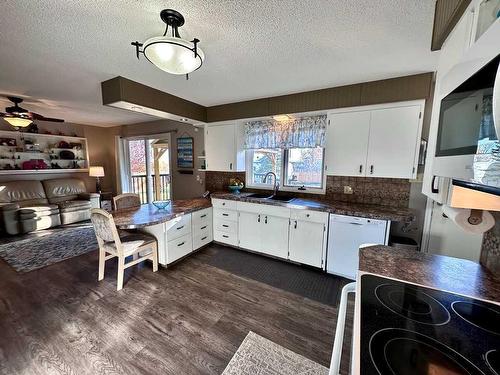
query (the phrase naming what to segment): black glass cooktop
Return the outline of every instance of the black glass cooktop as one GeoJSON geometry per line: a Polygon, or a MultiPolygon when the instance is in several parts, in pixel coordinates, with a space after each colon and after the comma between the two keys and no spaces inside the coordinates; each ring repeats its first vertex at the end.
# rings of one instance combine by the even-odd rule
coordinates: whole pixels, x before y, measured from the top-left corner
{"type": "Polygon", "coordinates": [[[362,275],[361,280],[361,374],[406,375],[446,375],[477,374],[500,375],[500,306],[451,293],[444,292],[372,275],[362,275]]]}

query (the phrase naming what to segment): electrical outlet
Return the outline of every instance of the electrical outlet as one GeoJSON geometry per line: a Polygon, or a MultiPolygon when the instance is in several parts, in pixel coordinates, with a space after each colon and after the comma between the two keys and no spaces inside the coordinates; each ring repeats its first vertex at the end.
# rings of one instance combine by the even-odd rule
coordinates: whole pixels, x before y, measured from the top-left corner
{"type": "Polygon", "coordinates": [[[344,194],[353,194],[353,190],[351,186],[345,185],[343,189],[344,194]]]}

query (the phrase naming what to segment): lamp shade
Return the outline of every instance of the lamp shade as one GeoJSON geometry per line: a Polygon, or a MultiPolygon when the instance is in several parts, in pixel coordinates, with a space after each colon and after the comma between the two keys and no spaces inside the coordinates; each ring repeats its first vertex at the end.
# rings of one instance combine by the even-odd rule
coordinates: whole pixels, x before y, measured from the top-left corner
{"type": "Polygon", "coordinates": [[[188,74],[200,68],[204,60],[204,54],[202,50],[198,48],[196,55],[193,51],[193,43],[177,37],[169,37],[163,36],[161,37],[154,37],[149,39],[144,43],[143,52],[148,60],[162,70],[172,74],[188,74]]]}
{"type": "Polygon", "coordinates": [[[103,177],[105,176],[104,169],[102,166],[91,166],[89,169],[89,176],[92,177],[103,177]]]}
{"type": "Polygon", "coordinates": [[[4,120],[8,122],[11,125],[15,127],[25,127],[29,126],[32,122],[32,120],[30,119],[19,117],[4,117],[4,120]]]}

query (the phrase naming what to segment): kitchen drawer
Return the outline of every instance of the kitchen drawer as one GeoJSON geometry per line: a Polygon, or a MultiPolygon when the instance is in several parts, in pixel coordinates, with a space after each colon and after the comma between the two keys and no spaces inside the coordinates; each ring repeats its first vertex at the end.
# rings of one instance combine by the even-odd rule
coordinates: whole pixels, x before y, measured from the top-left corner
{"type": "Polygon", "coordinates": [[[192,213],[192,221],[193,225],[201,224],[203,223],[205,224],[211,222],[212,218],[212,208],[209,208],[198,211],[192,213]]]}
{"type": "Polygon", "coordinates": [[[309,210],[291,209],[291,219],[294,220],[306,221],[318,223],[326,224],[328,223],[329,215],[328,213],[324,212],[309,210]]]}
{"type": "Polygon", "coordinates": [[[236,222],[218,219],[217,218],[214,222],[214,230],[217,231],[225,232],[230,233],[237,233],[238,231],[238,223],[236,222]]]}
{"type": "Polygon", "coordinates": [[[180,220],[167,230],[167,241],[170,241],[176,239],[185,235],[191,233],[191,214],[187,214],[189,215],[184,215],[180,217],[180,220]]]}
{"type": "Polygon", "coordinates": [[[237,211],[235,211],[223,209],[214,208],[213,214],[214,216],[214,221],[219,219],[236,222],[238,221],[238,215],[237,211]]]}
{"type": "Polygon", "coordinates": [[[212,231],[206,231],[202,232],[193,236],[193,250],[199,249],[201,247],[211,242],[213,239],[212,231]]]}
{"type": "Polygon", "coordinates": [[[192,232],[193,236],[202,233],[206,231],[212,232],[212,221],[205,223],[199,223],[197,224],[193,223],[192,228],[192,232]]]}
{"type": "Polygon", "coordinates": [[[219,208],[231,210],[236,210],[237,204],[237,202],[235,201],[212,198],[212,204],[214,208],[219,208]]]}
{"type": "Polygon", "coordinates": [[[214,233],[214,240],[218,242],[227,244],[233,246],[238,246],[238,237],[236,233],[228,233],[215,230],[214,233]]]}
{"type": "Polygon", "coordinates": [[[192,237],[190,233],[174,240],[168,241],[167,258],[167,263],[171,263],[175,261],[192,252],[193,248],[192,237]]]}
{"type": "Polygon", "coordinates": [[[264,215],[279,217],[286,218],[290,218],[290,209],[288,208],[275,206],[267,204],[260,204],[244,202],[237,202],[237,207],[238,211],[245,212],[254,213],[264,215]]]}

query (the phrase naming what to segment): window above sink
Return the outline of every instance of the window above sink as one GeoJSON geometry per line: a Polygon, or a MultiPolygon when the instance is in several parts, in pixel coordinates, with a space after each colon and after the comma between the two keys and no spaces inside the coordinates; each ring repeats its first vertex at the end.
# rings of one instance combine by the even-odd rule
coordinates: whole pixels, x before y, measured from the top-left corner
{"type": "Polygon", "coordinates": [[[325,194],[326,177],[324,171],[324,149],[319,147],[315,148],[266,149],[246,150],[246,184],[248,188],[272,190],[275,182],[273,177],[268,177],[265,184],[263,181],[265,175],[269,172],[273,172],[276,174],[281,191],[294,191],[304,193],[308,193],[325,194]]]}

